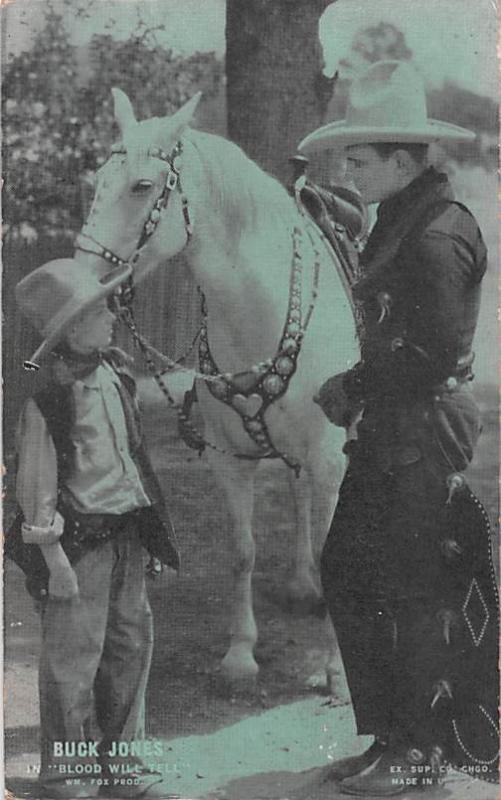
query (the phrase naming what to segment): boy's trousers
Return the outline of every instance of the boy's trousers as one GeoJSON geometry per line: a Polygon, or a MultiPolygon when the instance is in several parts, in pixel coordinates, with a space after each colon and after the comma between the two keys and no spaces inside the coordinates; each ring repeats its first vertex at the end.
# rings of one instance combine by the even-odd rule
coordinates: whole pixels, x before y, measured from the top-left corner
{"type": "Polygon", "coordinates": [[[91,734],[91,723],[96,720],[102,733],[100,752],[105,754],[113,742],[137,740],[144,736],[144,699],[151,658],[153,639],[152,617],[145,586],[145,555],[132,519],[115,538],[85,553],[74,566],[79,586],[79,596],[70,600],[48,600],[42,616],[43,631],[39,675],[41,730],[41,781],[65,779],[64,765],[93,762],[94,758],[76,758],[55,756],[61,742],[77,743],[96,739],[91,734]]]}

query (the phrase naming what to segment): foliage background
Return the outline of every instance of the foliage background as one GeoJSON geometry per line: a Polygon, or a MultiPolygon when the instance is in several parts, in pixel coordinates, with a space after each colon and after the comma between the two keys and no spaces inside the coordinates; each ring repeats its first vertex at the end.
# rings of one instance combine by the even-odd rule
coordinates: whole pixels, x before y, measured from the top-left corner
{"type": "MultiPolygon", "coordinates": [[[[81,228],[93,191],[93,174],[106,158],[115,135],[111,91],[114,86],[122,88],[133,100],[137,118],[170,114],[200,89],[203,93],[199,123],[207,130],[225,130],[220,109],[210,105],[222,92],[223,63],[212,53],[195,53],[184,59],[158,43],[157,35],[165,26],[149,27],[140,19],[129,40],[118,41],[106,30],[94,35],[86,48],[73,46],[62,16],[49,0],[46,4],[45,24],[35,37],[32,47],[9,60],[3,70],[2,118],[3,140],[3,199],[4,219],[3,236],[4,374],[10,390],[5,397],[5,434],[10,439],[20,400],[33,390],[34,378],[22,371],[22,360],[29,356],[37,341],[36,335],[16,311],[14,296],[15,285],[26,273],[48,260],[72,255],[74,234],[81,228]]],[[[138,294],[138,317],[145,332],[161,347],[177,353],[196,324],[198,310],[194,300],[194,292],[181,262],[173,267],[173,281],[168,289],[161,275],[154,276],[138,294]]],[[[94,4],[90,1],[80,12],[89,16],[94,4]]],[[[65,5],[74,8],[73,0],[65,0],[65,5]]]]}
{"type": "Polygon", "coordinates": [[[213,53],[198,53],[183,59],[158,44],[155,37],[156,30],[140,24],[128,41],[116,41],[110,33],[95,34],[90,42],[82,65],[82,54],[71,43],[61,15],[48,2],[45,27],[36,37],[32,48],[12,59],[4,70],[3,89],[4,170],[5,186],[5,233],[33,239],[41,234],[54,235],[62,231],[73,232],[81,226],[86,184],[105,159],[113,138],[112,87],[119,86],[133,99],[138,118],[171,113],[201,88],[206,99],[215,96],[220,85],[223,67],[213,53]]]}

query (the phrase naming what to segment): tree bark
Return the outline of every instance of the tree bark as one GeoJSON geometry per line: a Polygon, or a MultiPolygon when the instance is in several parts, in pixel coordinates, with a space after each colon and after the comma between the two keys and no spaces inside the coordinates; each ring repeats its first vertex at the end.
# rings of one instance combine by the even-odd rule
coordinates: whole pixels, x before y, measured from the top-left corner
{"type": "Polygon", "coordinates": [[[318,24],[321,13],[333,0],[227,0],[226,35],[226,57],[228,128],[229,138],[238,144],[265,169],[284,181],[289,181],[291,171],[288,158],[295,153],[298,142],[307,133],[323,123],[334,82],[322,75],[323,59],[318,33],[318,24]]]}

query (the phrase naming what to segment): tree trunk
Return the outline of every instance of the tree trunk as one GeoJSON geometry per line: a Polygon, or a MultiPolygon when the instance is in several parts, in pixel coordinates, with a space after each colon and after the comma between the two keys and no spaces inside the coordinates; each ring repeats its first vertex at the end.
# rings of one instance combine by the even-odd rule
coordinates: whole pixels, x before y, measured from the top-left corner
{"type": "Polygon", "coordinates": [[[288,157],[294,155],[298,143],[305,134],[322,124],[333,87],[333,80],[322,75],[323,61],[318,35],[319,16],[333,0],[227,0],[226,37],[226,63],[228,118],[228,136],[265,169],[284,181],[288,181],[291,173],[288,157]]]}

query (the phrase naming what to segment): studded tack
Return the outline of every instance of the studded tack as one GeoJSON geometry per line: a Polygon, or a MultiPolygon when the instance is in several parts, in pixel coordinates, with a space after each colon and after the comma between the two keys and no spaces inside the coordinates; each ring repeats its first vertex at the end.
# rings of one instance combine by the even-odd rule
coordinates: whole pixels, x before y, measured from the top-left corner
{"type": "MultiPolygon", "coordinates": [[[[234,376],[230,373],[226,373],[221,376],[226,384],[226,394],[221,396],[214,380],[207,383],[209,390],[217,398],[228,404],[240,414],[245,429],[256,445],[263,451],[261,457],[272,456],[280,457],[299,476],[301,467],[290,458],[287,454],[276,449],[269,435],[264,418],[264,414],[269,405],[285,392],[289,381],[294,373],[303,335],[311,317],[317,293],[320,265],[320,255],[316,246],[310,236],[315,256],[313,285],[310,302],[304,323],[302,323],[301,304],[302,278],[302,268],[300,246],[302,239],[302,231],[296,226],[293,231],[293,260],[291,271],[287,319],[277,353],[274,357],[254,365],[247,371],[255,376],[253,395],[241,395],[234,383],[234,376]]],[[[200,367],[202,372],[215,377],[220,373],[210,351],[207,334],[207,310],[202,297],[202,312],[203,316],[199,347],[200,367]],[[205,365],[210,364],[210,371],[205,365]]]]}
{"type": "Polygon", "coordinates": [[[178,174],[172,170],[167,174],[166,184],[167,188],[172,191],[172,190],[176,188],[178,181],[178,174]]]}
{"type": "Polygon", "coordinates": [[[246,423],[246,427],[249,431],[254,433],[257,432],[259,433],[262,429],[262,424],[259,420],[255,419],[253,420],[248,420],[246,423]]]}
{"type": "Polygon", "coordinates": [[[284,385],[283,380],[279,375],[274,375],[274,374],[266,377],[263,382],[263,388],[267,394],[272,395],[276,395],[280,393],[284,385]]]}
{"type": "Polygon", "coordinates": [[[292,335],[296,334],[300,332],[300,324],[297,322],[292,322],[287,325],[287,333],[288,335],[292,335]]]}
{"type": "Polygon", "coordinates": [[[297,353],[298,349],[298,344],[296,340],[292,338],[286,338],[283,342],[282,351],[289,355],[297,353]]]}
{"type": "Polygon", "coordinates": [[[279,375],[283,376],[287,376],[291,374],[294,370],[294,362],[289,357],[285,356],[278,359],[276,363],[276,368],[279,375]]]}

